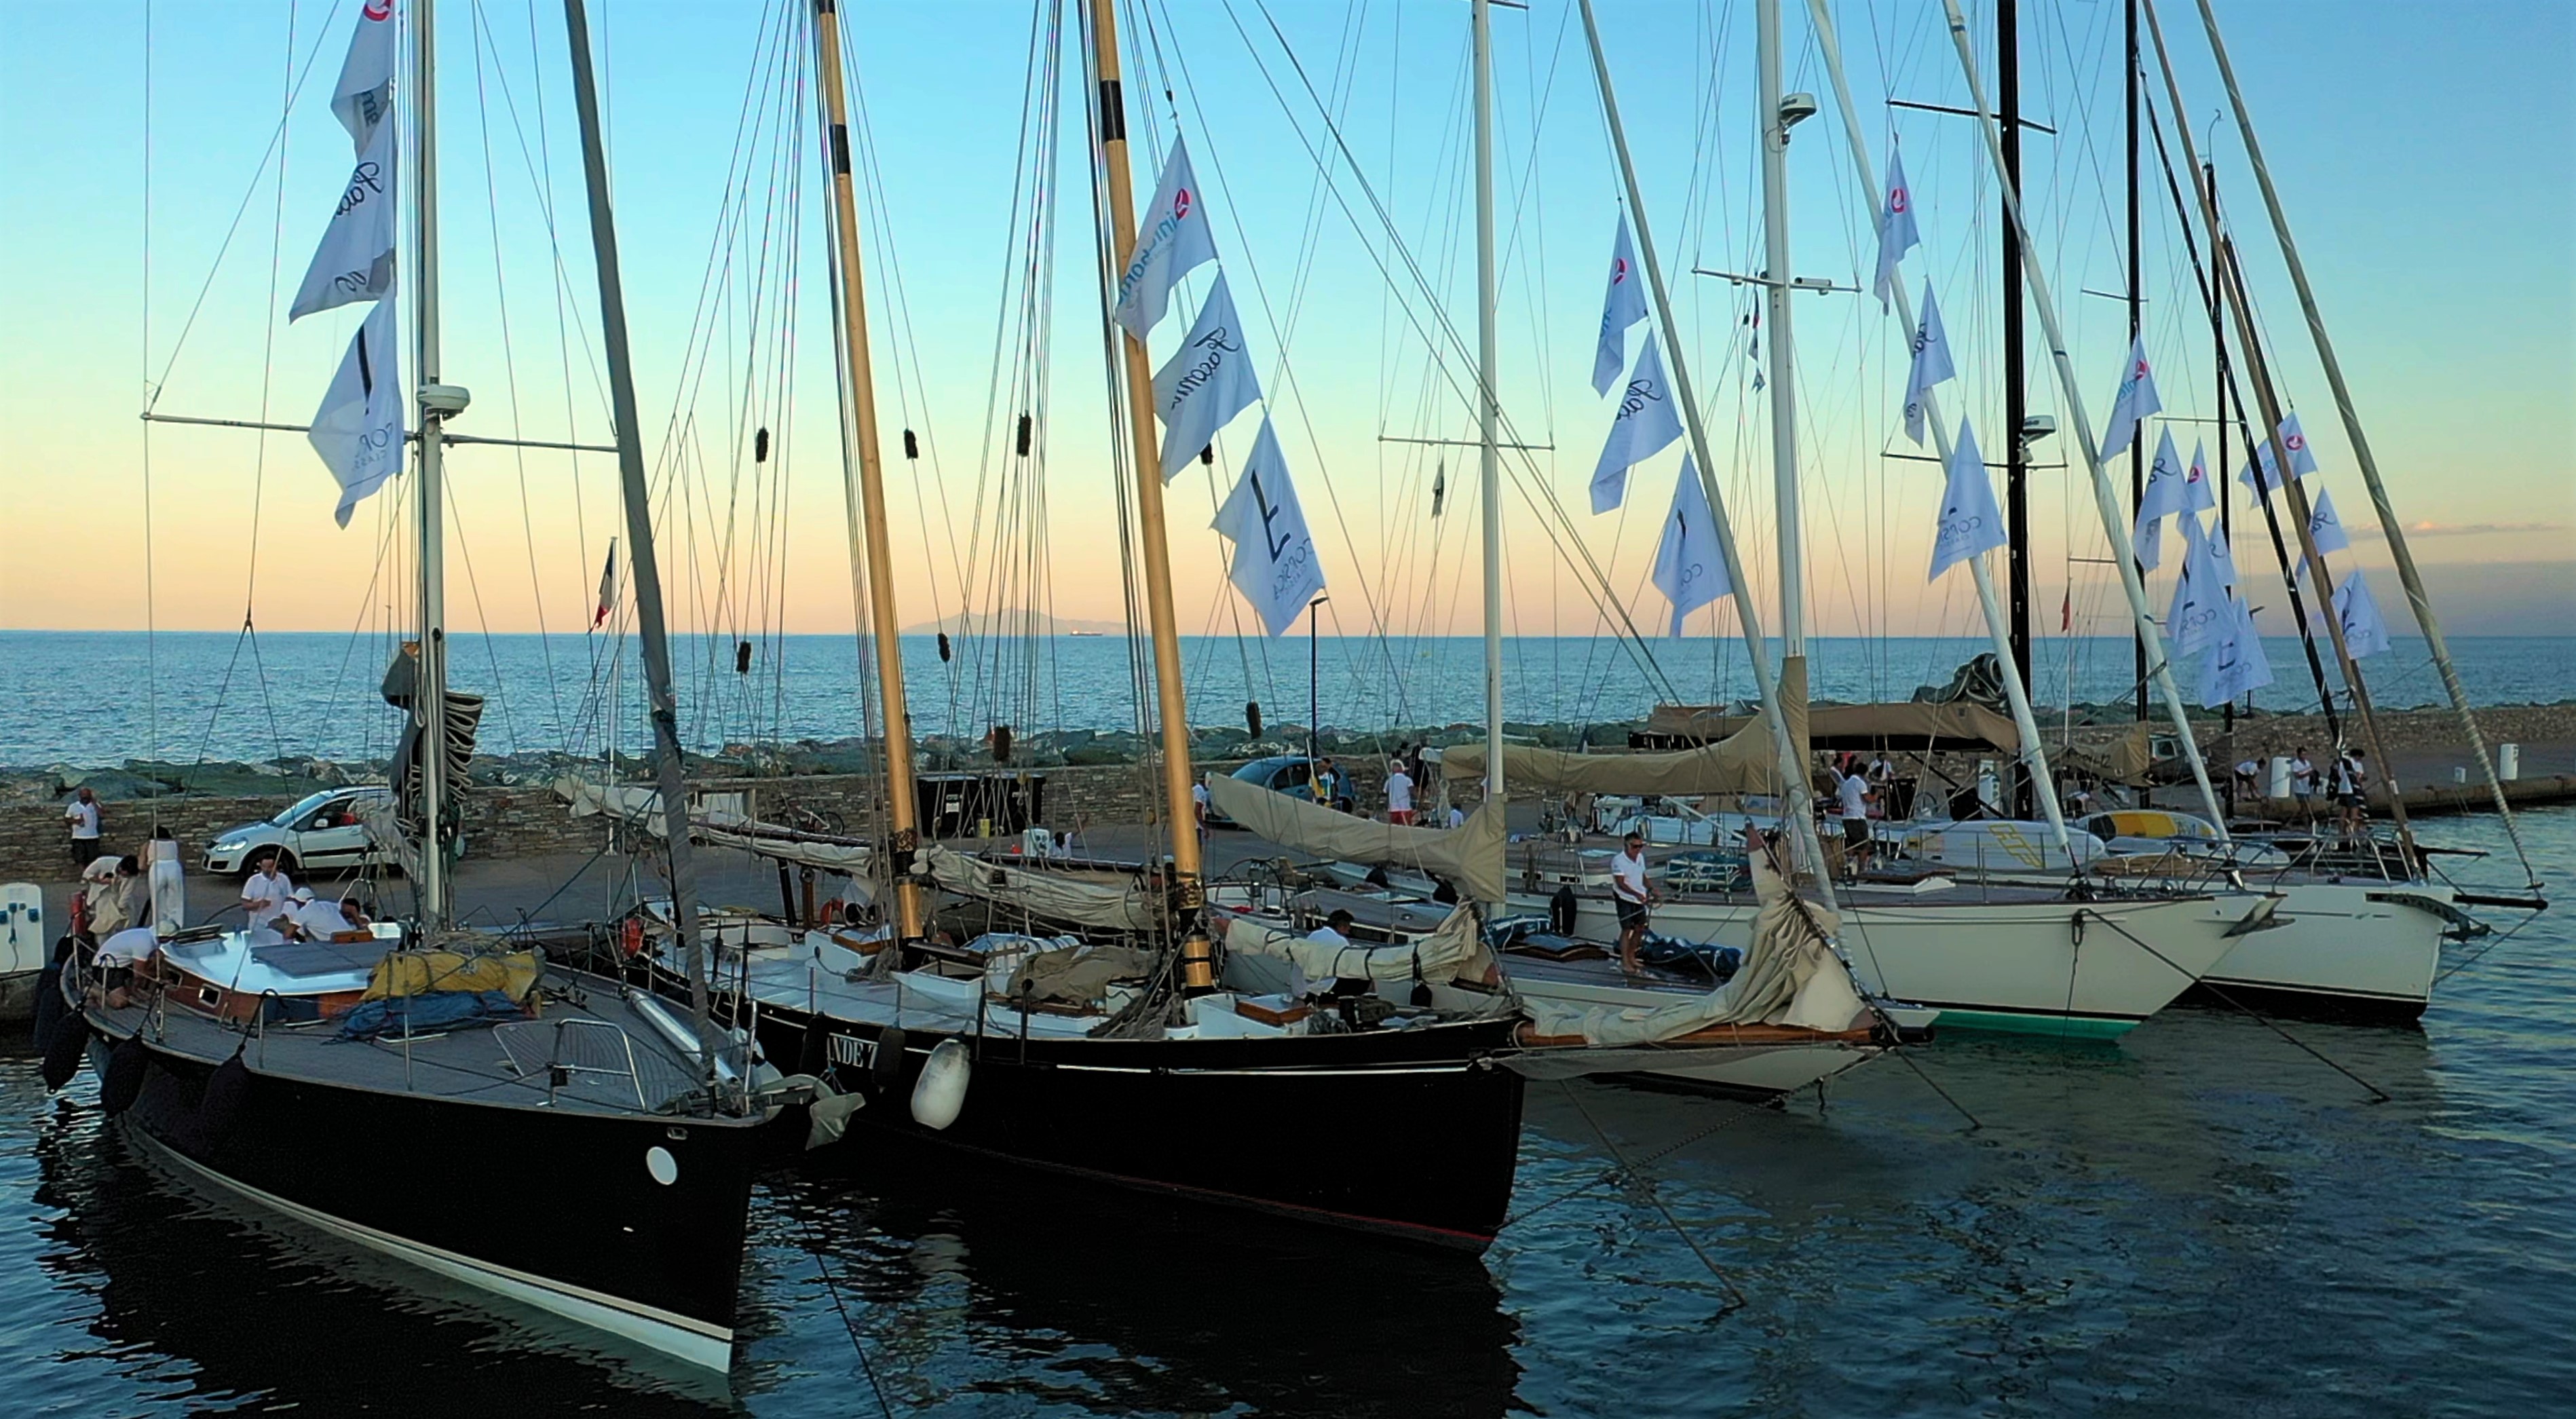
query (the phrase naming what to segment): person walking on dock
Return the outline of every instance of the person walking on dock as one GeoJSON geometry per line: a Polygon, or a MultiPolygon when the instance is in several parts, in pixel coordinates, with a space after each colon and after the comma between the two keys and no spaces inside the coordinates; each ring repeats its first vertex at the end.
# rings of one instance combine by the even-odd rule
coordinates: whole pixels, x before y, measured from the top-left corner
{"type": "Polygon", "coordinates": [[[1400,757],[1394,761],[1383,786],[1387,802],[1388,823],[1396,825],[1410,825],[1414,819],[1413,793],[1414,781],[1406,770],[1405,760],[1400,757]]]}
{"type": "Polygon", "coordinates": [[[69,828],[70,852],[76,873],[85,869],[101,855],[101,836],[102,814],[93,789],[85,785],[78,788],[72,800],[65,806],[64,817],[69,828]]]}

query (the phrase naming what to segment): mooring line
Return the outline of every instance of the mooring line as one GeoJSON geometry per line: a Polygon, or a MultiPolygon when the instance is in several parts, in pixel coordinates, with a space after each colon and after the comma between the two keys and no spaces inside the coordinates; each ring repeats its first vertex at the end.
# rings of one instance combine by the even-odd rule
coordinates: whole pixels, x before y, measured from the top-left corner
{"type": "Polygon", "coordinates": [[[1719,1319],[1749,1304],[1742,1292],[1731,1282],[1687,1229],[1681,1224],[1661,1198],[1653,1180],[1645,1176],[1638,1166],[1628,1164],[1620,1150],[1583,1105],[1568,1081],[1560,1081],[1566,1094],[1605,1148],[1629,1175],[1638,1181],[1648,1201],[1724,1290],[1729,1298],[1712,1319],[1719,1319]]]}
{"type": "Polygon", "coordinates": [[[826,1261],[824,1252],[808,1218],[799,1213],[796,1219],[806,1238],[809,1251],[817,1262],[818,1272],[841,1319],[882,1413],[890,1419],[893,1412],[870,1362],[855,1322],[848,1311],[826,1261]]]}
{"type": "MultiPolygon", "coordinates": [[[[2187,971],[2111,918],[2095,912],[2095,918],[2161,961],[2201,986],[2221,1001],[2253,1018],[2284,1040],[2356,1083],[2371,1094],[2375,1103],[2391,1102],[2393,1096],[2294,1036],[2262,1013],[2239,1001],[2219,987],[2187,971]]],[[[2077,914],[2079,921],[2085,913],[2080,908],[2077,914]]]]}

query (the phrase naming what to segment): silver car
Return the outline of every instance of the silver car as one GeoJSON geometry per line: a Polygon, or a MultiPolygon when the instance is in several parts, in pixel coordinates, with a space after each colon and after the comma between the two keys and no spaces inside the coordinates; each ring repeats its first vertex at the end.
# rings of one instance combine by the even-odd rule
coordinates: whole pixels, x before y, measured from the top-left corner
{"type": "Polygon", "coordinates": [[[359,812],[362,803],[389,801],[390,789],[380,786],[335,788],[312,794],[268,820],[240,825],[218,833],[206,852],[204,871],[218,875],[247,875],[257,858],[274,850],[281,866],[291,872],[323,868],[390,865],[391,858],[371,844],[359,812]]]}

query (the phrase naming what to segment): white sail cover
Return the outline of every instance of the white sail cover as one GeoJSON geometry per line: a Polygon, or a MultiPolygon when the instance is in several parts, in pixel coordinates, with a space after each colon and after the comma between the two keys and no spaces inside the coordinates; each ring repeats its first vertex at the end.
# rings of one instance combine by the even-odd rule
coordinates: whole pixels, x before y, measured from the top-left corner
{"type": "Polygon", "coordinates": [[[1160,926],[1164,915],[1155,896],[1133,879],[1104,880],[1102,875],[1083,875],[1059,870],[1019,868],[987,858],[971,857],[934,844],[923,847],[914,857],[915,870],[946,892],[1002,904],[1052,922],[1145,932],[1160,926]]]}
{"type": "Polygon", "coordinates": [[[1491,799],[1479,806],[1460,829],[1399,826],[1354,816],[1305,800],[1295,798],[1222,774],[1208,780],[1211,807],[1266,841],[1339,860],[1413,868],[1450,880],[1471,900],[1502,902],[1508,891],[1504,848],[1507,835],[1503,812],[1491,799]]]}
{"type": "Polygon", "coordinates": [[[1473,912],[1461,905],[1429,934],[1403,945],[1374,945],[1318,942],[1296,932],[1282,930],[1246,916],[1230,918],[1223,942],[1229,953],[1288,960],[1310,980],[1325,981],[1340,978],[1384,981],[1409,980],[1418,973],[1426,983],[1443,983],[1462,976],[1479,977],[1491,958],[1479,937],[1473,912]]]}
{"type": "MultiPolygon", "coordinates": [[[[1723,739],[1691,749],[1668,752],[1596,754],[1514,745],[1504,746],[1505,782],[1517,788],[1596,793],[1691,796],[1720,793],[1769,794],[1781,792],[1778,756],[1765,718],[1757,715],[1723,739]]],[[[1780,667],[1780,699],[1793,737],[1803,743],[1808,737],[1808,711],[1802,661],[1793,660],[1780,667]]],[[[1441,751],[1441,775],[1450,783],[1471,782],[1485,775],[1487,753],[1483,743],[1450,746],[1441,751]]]]}
{"type": "Polygon", "coordinates": [[[309,427],[308,439],[341,488],[334,514],[336,523],[345,529],[358,502],[373,493],[400,470],[405,449],[404,407],[399,370],[397,329],[393,302],[379,301],[362,322],[309,427]]]}
{"type": "Polygon", "coordinates": [[[1161,451],[1161,474],[1167,483],[1199,453],[1229,421],[1260,398],[1260,389],[1226,279],[1219,274],[1183,343],[1155,375],[1152,383],[1156,412],[1166,428],[1161,451]]]}
{"type": "Polygon", "coordinates": [[[1715,1026],[1765,1024],[1838,1032],[1863,1026],[1869,1015],[1829,942],[1840,925],[1830,908],[1797,900],[1763,852],[1748,854],[1759,905],[1746,957],[1736,974],[1718,990],[1659,1006],[1580,1005],[1567,1001],[1524,998],[1523,1006],[1541,1036],[1578,1036],[1591,1046],[1623,1046],[1677,1039],[1715,1026]]]}
{"type": "Polygon", "coordinates": [[[379,299],[391,291],[394,277],[397,218],[395,124],[380,121],[345,183],[333,215],[290,307],[290,320],[350,303],[379,299]]]}

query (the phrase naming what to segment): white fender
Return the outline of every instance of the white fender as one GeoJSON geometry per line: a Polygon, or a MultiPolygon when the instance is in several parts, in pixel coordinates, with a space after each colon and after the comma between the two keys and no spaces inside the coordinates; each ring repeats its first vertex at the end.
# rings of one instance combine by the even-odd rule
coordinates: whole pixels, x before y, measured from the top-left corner
{"type": "Polygon", "coordinates": [[[966,1048],[953,1038],[941,1043],[932,1050],[911,1096],[910,1108],[914,1121],[934,1130],[943,1130],[953,1123],[961,1111],[967,1092],[971,1067],[966,1048]]]}

